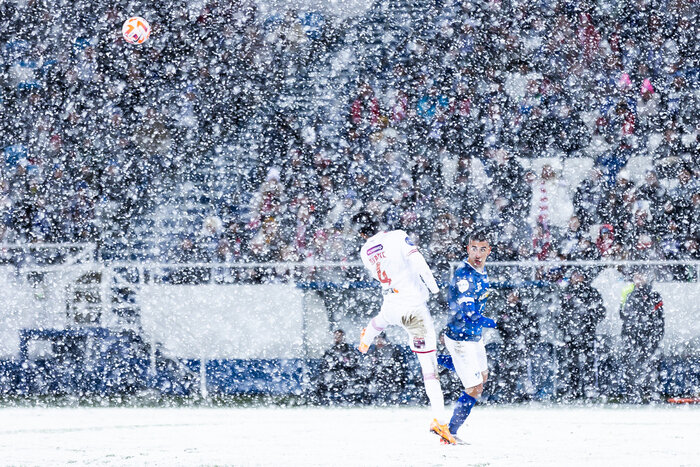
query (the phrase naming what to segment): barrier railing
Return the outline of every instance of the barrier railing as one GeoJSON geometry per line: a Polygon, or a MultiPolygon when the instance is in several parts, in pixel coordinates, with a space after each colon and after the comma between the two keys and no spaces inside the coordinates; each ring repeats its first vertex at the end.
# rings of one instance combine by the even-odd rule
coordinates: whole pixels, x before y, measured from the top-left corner
{"type": "MultiPolygon", "coordinates": [[[[138,315],[139,288],[143,284],[191,285],[196,284],[220,285],[285,283],[293,284],[303,292],[305,297],[318,296],[327,316],[327,332],[340,324],[352,322],[352,326],[362,326],[370,307],[376,307],[380,298],[373,289],[379,284],[359,261],[255,262],[214,263],[210,262],[179,263],[136,261],[97,262],[94,246],[80,244],[55,245],[0,245],[0,252],[18,260],[6,262],[22,274],[40,273],[40,282],[47,288],[60,288],[67,297],[66,283],[80,281],[87,287],[86,276],[94,279],[94,287],[101,290],[98,305],[102,307],[102,320],[89,324],[69,323],[69,328],[96,326],[110,330],[111,347],[126,350],[138,336],[117,337],[121,329],[139,333],[138,322],[133,320],[127,309],[138,315]],[[120,294],[127,296],[121,309],[116,303],[115,297],[120,294]],[[33,254],[48,260],[30,260],[33,254]],[[62,254],[42,256],[51,251],[62,254]],[[117,308],[122,315],[115,318],[117,308]]],[[[545,331],[549,362],[555,361],[558,338],[550,319],[558,310],[557,286],[566,279],[568,271],[573,268],[583,268],[599,281],[599,287],[609,291],[607,298],[613,318],[619,298],[618,290],[629,280],[629,273],[639,267],[653,272],[659,282],[669,284],[664,292],[669,312],[667,338],[682,347],[697,348],[699,340],[688,317],[700,315],[699,301],[693,298],[697,290],[700,260],[649,261],[603,260],[599,261],[494,261],[486,264],[492,284],[496,289],[526,289],[525,301],[540,313],[545,331]]],[[[240,361],[234,365],[217,360],[173,364],[167,374],[163,361],[178,361],[177,355],[168,355],[167,349],[157,347],[149,336],[143,334],[142,343],[149,353],[131,366],[150,381],[146,385],[166,392],[177,385],[176,380],[193,381],[203,395],[207,392],[206,381],[222,385],[218,390],[234,390],[244,387],[269,388],[271,383],[244,383],[227,376],[234,368],[248,368],[240,361]]],[[[80,336],[69,333],[54,333],[50,329],[39,332],[31,328],[22,328],[22,365],[31,360],[26,343],[32,339],[56,338],[77,340],[80,336]]],[[[598,342],[602,349],[615,345],[614,340],[619,331],[614,325],[605,329],[598,342]]],[[[457,263],[450,263],[449,268],[436,272],[443,287],[457,263]]],[[[255,366],[255,374],[265,375],[263,368],[284,368],[280,363],[269,362],[255,366]]],[[[289,370],[299,385],[299,371],[306,371],[306,366],[296,363],[289,370]]],[[[444,304],[435,305],[437,327],[446,314],[444,304]]],[[[507,292],[490,299],[496,308],[502,305],[507,292]]],[[[308,346],[308,329],[304,329],[303,345],[308,346]]],[[[65,313],[66,306],[57,306],[56,313],[65,313]]],[[[686,355],[671,348],[673,355],[686,355]]],[[[311,358],[305,351],[302,361],[311,358]]],[[[305,298],[304,307],[309,307],[310,301],[305,298]]],[[[286,379],[290,392],[293,385],[286,379]]],[[[554,388],[557,380],[552,378],[554,388]]]]}
{"type": "Polygon", "coordinates": [[[90,243],[81,243],[69,242],[67,243],[40,243],[16,244],[0,243],[0,265],[5,264],[13,265],[18,267],[23,266],[34,266],[68,264],[76,264],[92,262],[96,260],[97,245],[90,243]]]}
{"type": "MultiPolygon", "coordinates": [[[[109,267],[135,270],[144,283],[159,283],[192,284],[215,283],[223,284],[244,283],[293,282],[301,288],[318,290],[366,288],[379,288],[379,283],[367,272],[359,261],[333,262],[314,262],[270,262],[266,263],[250,262],[211,263],[203,262],[184,263],[122,262],[107,263],[109,267]]],[[[631,271],[642,268],[647,271],[652,279],[665,282],[699,282],[700,261],[690,260],[669,260],[639,261],[617,260],[582,261],[525,261],[495,261],[487,263],[486,268],[493,288],[514,288],[521,287],[532,288],[545,287],[563,279],[572,268],[581,268],[592,274],[611,268],[631,277],[631,271]]],[[[436,278],[441,286],[446,285],[458,262],[450,262],[448,271],[436,272],[436,278]]]]}
{"type": "MultiPolygon", "coordinates": [[[[28,269],[37,270],[42,266],[53,266],[81,264],[91,267],[122,268],[136,268],[143,271],[155,271],[153,279],[158,280],[167,275],[158,273],[191,268],[203,269],[211,272],[210,277],[215,278],[235,270],[259,270],[265,278],[294,279],[324,276],[332,272],[339,277],[352,278],[358,275],[365,276],[361,261],[343,261],[261,262],[182,262],[124,261],[99,261],[98,246],[92,243],[42,243],[14,244],[0,243],[0,264],[9,264],[28,269]]],[[[555,268],[631,268],[635,267],[658,268],[685,267],[691,271],[689,277],[697,282],[700,261],[691,259],[671,260],[621,260],[608,259],[575,261],[557,260],[545,260],[491,261],[487,263],[487,271],[493,274],[511,271],[515,268],[528,270],[533,275],[539,270],[555,268]]],[[[450,262],[449,265],[452,271],[460,262],[450,262]]]]}

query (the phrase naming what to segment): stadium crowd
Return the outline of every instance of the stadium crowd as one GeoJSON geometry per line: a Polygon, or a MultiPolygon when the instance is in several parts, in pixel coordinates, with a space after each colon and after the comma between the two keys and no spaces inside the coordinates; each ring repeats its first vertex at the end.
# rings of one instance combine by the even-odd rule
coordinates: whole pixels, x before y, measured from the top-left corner
{"type": "Polygon", "coordinates": [[[167,260],[256,261],[341,260],[353,257],[358,247],[349,219],[361,207],[372,212],[389,227],[409,230],[437,266],[462,258],[466,234],[475,225],[499,225],[500,233],[494,259],[697,259],[700,236],[700,155],[698,6],[686,0],[581,3],[538,1],[479,2],[398,0],[377,4],[350,19],[328,13],[287,11],[283,15],[262,11],[252,2],[156,0],[141,13],[155,26],[150,40],[142,47],[125,45],[118,31],[129,10],[127,1],[58,2],[57,9],[38,1],[6,1],[0,7],[0,143],[4,157],[0,178],[0,242],[123,241],[128,248],[138,223],[183,180],[193,180],[226,146],[237,145],[248,152],[235,185],[207,199],[211,214],[198,220],[157,256],[167,260]],[[320,88],[338,82],[335,113],[316,95],[304,93],[311,76],[320,76],[320,88]],[[586,176],[573,178],[562,168],[573,158],[589,161],[586,176]],[[641,160],[643,177],[634,176],[627,163],[641,160]]]}

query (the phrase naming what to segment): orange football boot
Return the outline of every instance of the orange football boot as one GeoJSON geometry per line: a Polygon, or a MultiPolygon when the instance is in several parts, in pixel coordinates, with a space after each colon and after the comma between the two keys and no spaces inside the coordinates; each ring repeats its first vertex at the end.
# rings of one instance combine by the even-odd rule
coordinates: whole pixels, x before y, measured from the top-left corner
{"type": "Polygon", "coordinates": [[[363,328],[361,332],[360,344],[359,344],[358,348],[359,352],[363,353],[363,354],[367,352],[369,348],[369,345],[362,342],[362,340],[365,334],[367,328],[363,328]]]}
{"type": "Polygon", "coordinates": [[[457,444],[457,442],[453,435],[450,433],[449,428],[447,424],[440,424],[435,418],[430,425],[430,431],[438,435],[445,444],[457,444]]]}

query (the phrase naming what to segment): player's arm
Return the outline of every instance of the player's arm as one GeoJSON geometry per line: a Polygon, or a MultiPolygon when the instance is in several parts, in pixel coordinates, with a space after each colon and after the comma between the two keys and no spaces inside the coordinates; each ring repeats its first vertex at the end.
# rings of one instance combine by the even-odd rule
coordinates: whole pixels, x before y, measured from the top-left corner
{"type": "Polygon", "coordinates": [[[419,275],[430,291],[431,293],[436,294],[439,292],[439,288],[429,267],[422,254],[416,249],[407,257],[412,270],[419,275]]]}
{"type": "Polygon", "coordinates": [[[476,300],[474,294],[473,285],[467,278],[463,277],[455,281],[456,292],[457,292],[455,299],[457,311],[463,315],[465,319],[483,326],[484,327],[495,328],[497,323],[493,320],[482,315],[476,308],[476,300]]]}
{"type": "Polygon", "coordinates": [[[403,253],[406,258],[411,269],[415,274],[419,275],[430,291],[431,293],[436,294],[439,292],[439,288],[433,275],[424,257],[413,243],[407,235],[402,245],[402,249],[403,253]]]}
{"type": "Polygon", "coordinates": [[[363,265],[366,271],[369,272],[369,276],[373,279],[369,282],[374,282],[374,280],[378,280],[378,279],[374,273],[373,275],[373,269],[366,254],[366,249],[363,247],[360,251],[360,258],[363,265]]]}
{"type": "Polygon", "coordinates": [[[460,304],[459,308],[458,308],[465,318],[466,319],[479,324],[484,327],[491,328],[498,327],[495,321],[485,316],[478,312],[475,308],[475,303],[472,297],[471,302],[467,301],[461,301],[461,298],[457,300],[460,304]]]}

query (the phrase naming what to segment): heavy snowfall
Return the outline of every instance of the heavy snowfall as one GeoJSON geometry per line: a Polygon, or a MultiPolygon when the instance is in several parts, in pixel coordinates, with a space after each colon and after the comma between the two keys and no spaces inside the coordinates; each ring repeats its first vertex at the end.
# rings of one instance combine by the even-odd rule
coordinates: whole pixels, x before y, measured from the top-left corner
{"type": "MultiPolygon", "coordinates": [[[[14,465],[77,464],[204,464],[673,465],[696,465],[700,389],[700,6],[693,0],[560,1],[556,0],[355,0],[350,2],[241,0],[6,0],[0,2],[0,416],[0,463],[14,465]],[[467,444],[447,447],[428,431],[428,401],[419,364],[401,327],[386,328],[363,355],[358,350],[361,329],[381,310],[381,278],[362,268],[357,213],[366,213],[385,231],[400,229],[425,258],[441,290],[427,302],[438,337],[437,356],[448,355],[442,332],[451,315],[449,285],[475,231],[489,230],[492,250],[486,265],[491,290],[484,314],[498,325],[483,332],[490,376],[460,436],[467,444]],[[146,19],[151,31],[139,45],[127,42],[121,26],[134,15],[146,19]]],[[[454,371],[439,368],[447,419],[464,388],[454,371]]]]}

